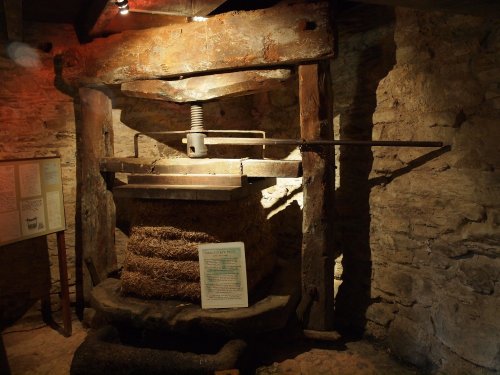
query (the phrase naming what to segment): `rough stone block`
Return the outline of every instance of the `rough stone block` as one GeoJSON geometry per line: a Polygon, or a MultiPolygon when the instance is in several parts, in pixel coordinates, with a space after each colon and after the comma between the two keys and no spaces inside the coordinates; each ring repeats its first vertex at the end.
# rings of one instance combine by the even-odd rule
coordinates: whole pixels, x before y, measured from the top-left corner
{"type": "Polygon", "coordinates": [[[429,358],[430,350],[430,335],[417,324],[407,318],[398,315],[389,328],[388,341],[395,355],[421,368],[431,368],[432,364],[429,358]]]}
{"type": "Polygon", "coordinates": [[[397,307],[395,304],[381,303],[372,303],[368,308],[366,314],[366,318],[378,324],[379,325],[386,326],[394,319],[394,315],[397,311],[397,307]]]}
{"type": "Polygon", "coordinates": [[[500,328],[498,324],[498,297],[492,296],[474,296],[468,301],[462,301],[458,298],[447,295],[440,295],[439,303],[432,307],[432,319],[434,323],[436,337],[452,351],[474,364],[494,370],[500,370],[499,351],[498,343],[500,342],[500,328]]]}
{"type": "Polygon", "coordinates": [[[489,295],[493,294],[495,290],[495,285],[500,278],[500,259],[493,259],[483,256],[478,256],[476,255],[469,259],[465,259],[460,262],[458,277],[463,284],[471,287],[477,293],[489,295]]]}

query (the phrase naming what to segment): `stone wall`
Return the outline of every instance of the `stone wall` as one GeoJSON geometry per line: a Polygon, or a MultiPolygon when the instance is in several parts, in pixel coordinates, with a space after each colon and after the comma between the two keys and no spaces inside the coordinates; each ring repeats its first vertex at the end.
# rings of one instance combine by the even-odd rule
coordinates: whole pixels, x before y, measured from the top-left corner
{"type": "MultiPolygon", "coordinates": [[[[381,7],[356,6],[342,14],[338,20],[339,40],[338,56],[332,63],[336,135],[345,139],[441,140],[452,147],[443,149],[342,147],[337,150],[336,241],[343,253],[343,281],[336,300],[336,320],[340,329],[365,333],[386,343],[393,353],[406,360],[430,370],[440,369],[448,373],[488,373],[500,369],[498,308],[499,304],[500,204],[499,152],[500,84],[500,24],[486,19],[381,7]]],[[[17,63],[4,52],[0,56],[0,158],[11,158],[62,155],[70,278],[74,285],[74,227],[76,192],[75,108],[72,97],[55,87],[53,58],[59,51],[77,42],[70,26],[27,25],[27,42],[38,57],[26,66],[17,63]]],[[[292,80],[283,90],[206,104],[206,128],[267,130],[270,137],[299,137],[297,82],[292,80]]],[[[133,152],[133,133],[137,131],[176,130],[189,128],[189,107],[121,97],[110,92],[113,102],[115,156],[131,156],[133,152]]],[[[274,187],[263,192],[262,202],[280,244],[278,251],[281,256],[291,257],[300,255],[301,225],[301,181],[283,179],[274,187]]],[[[183,147],[144,137],[140,146],[142,156],[183,156],[183,147]]],[[[119,256],[127,244],[127,202],[117,202],[116,248],[119,256]]],[[[52,266],[53,292],[58,291],[55,241],[49,238],[49,253],[52,266]]],[[[267,148],[268,157],[298,158],[295,149],[267,148]]],[[[4,262],[9,247],[1,247],[0,275],[13,264],[4,262]]],[[[219,149],[213,155],[230,155],[233,150],[219,149]]],[[[33,255],[25,251],[26,264],[33,260],[33,255]]],[[[246,149],[244,155],[259,152],[246,149]]]]}
{"type": "MultiPolygon", "coordinates": [[[[61,156],[63,187],[67,228],[66,237],[70,283],[74,300],[75,214],[76,188],[75,177],[76,170],[75,121],[73,98],[55,88],[54,57],[63,49],[78,42],[70,25],[25,24],[24,34],[25,38],[24,43],[8,43],[4,38],[0,43],[0,159],[11,159],[56,156],[61,156]]],[[[0,247],[2,260],[0,264],[1,286],[0,298],[3,303],[11,304],[15,300],[22,307],[21,300],[30,301],[39,297],[44,292],[41,283],[50,280],[47,267],[40,266],[49,264],[52,277],[52,294],[58,293],[59,287],[59,278],[55,235],[48,235],[48,259],[47,261],[47,246],[40,246],[38,240],[29,240],[16,244],[0,247]],[[45,277],[39,274],[45,271],[45,277]]],[[[58,308],[58,297],[53,296],[54,309],[58,308]]]]}
{"type": "Polygon", "coordinates": [[[342,248],[344,255],[344,281],[337,300],[337,320],[340,325],[366,329],[367,334],[385,341],[394,354],[421,367],[451,373],[490,373],[500,370],[500,322],[498,312],[500,304],[500,221],[500,163],[500,23],[486,19],[396,8],[393,21],[365,30],[354,30],[356,17],[343,20],[353,32],[340,35],[339,58],[333,63],[335,102],[342,137],[393,140],[440,140],[452,147],[439,150],[411,148],[382,148],[341,150],[340,175],[337,206],[340,218],[342,248]]]}

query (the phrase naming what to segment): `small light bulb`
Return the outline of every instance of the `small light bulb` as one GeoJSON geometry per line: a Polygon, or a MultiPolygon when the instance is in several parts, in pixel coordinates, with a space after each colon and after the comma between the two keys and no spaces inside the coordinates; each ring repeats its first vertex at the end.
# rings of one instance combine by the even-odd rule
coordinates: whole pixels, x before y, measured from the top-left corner
{"type": "Polygon", "coordinates": [[[123,15],[125,15],[129,13],[129,9],[128,0],[117,0],[115,3],[119,9],[119,13],[123,15]]]}

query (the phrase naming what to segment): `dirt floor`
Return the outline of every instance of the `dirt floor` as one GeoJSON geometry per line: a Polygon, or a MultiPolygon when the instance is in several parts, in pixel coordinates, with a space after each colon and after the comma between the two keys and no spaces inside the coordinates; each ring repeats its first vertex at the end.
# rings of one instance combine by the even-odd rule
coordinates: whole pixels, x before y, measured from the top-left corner
{"type": "MultiPolygon", "coordinates": [[[[65,375],[69,374],[70,366],[73,355],[75,351],[85,338],[87,334],[87,330],[82,325],[75,315],[72,320],[72,335],[69,337],[64,337],[55,327],[51,327],[45,324],[41,318],[41,313],[36,313],[31,311],[14,325],[8,328],[2,332],[2,336],[10,369],[11,375],[65,375]]],[[[54,321],[61,322],[61,318],[54,314],[54,321]]]]}
{"type": "MultiPolygon", "coordinates": [[[[293,341],[288,337],[277,337],[266,340],[266,344],[258,345],[253,354],[261,362],[253,365],[256,375],[278,375],[282,374],[301,375],[359,375],[394,374],[403,375],[420,374],[416,369],[406,366],[396,361],[385,351],[366,341],[339,342],[335,343],[306,340],[293,341]]],[[[85,338],[88,330],[74,317],[73,322],[73,333],[71,337],[66,338],[55,329],[44,324],[38,315],[31,312],[15,324],[2,332],[2,336],[5,347],[10,368],[11,375],[68,375],[73,354],[85,338]]],[[[55,320],[60,321],[56,315],[55,320]]]]}

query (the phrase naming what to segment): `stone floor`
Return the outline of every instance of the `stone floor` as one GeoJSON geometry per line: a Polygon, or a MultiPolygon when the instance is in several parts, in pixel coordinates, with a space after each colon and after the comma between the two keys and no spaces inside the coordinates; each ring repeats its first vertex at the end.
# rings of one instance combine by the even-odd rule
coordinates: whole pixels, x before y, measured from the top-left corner
{"type": "MultiPolygon", "coordinates": [[[[259,347],[253,353],[261,362],[253,365],[256,369],[254,374],[261,375],[277,375],[281,374],[302,375],[325,375],[336,374],[347,375],[351,374],[360,375],[392,374],[405,375],[420,374],[417,370],[404,365],[396,361],[385,351],[366,341],[357,341],[333,343],[304,340],[295,341],[287,337],[276,337],[258,345],[253,345],[259,347]]],[[[36,316],[32,314],[23,318],[14,325],[5,330],[2,335],[12,375],[68,375],[73,353],[87,335],[87,329],[74,317],[73,322],[73,333],[71,337],[65,338],[53,328],[46,325],[36,316]]]]}

